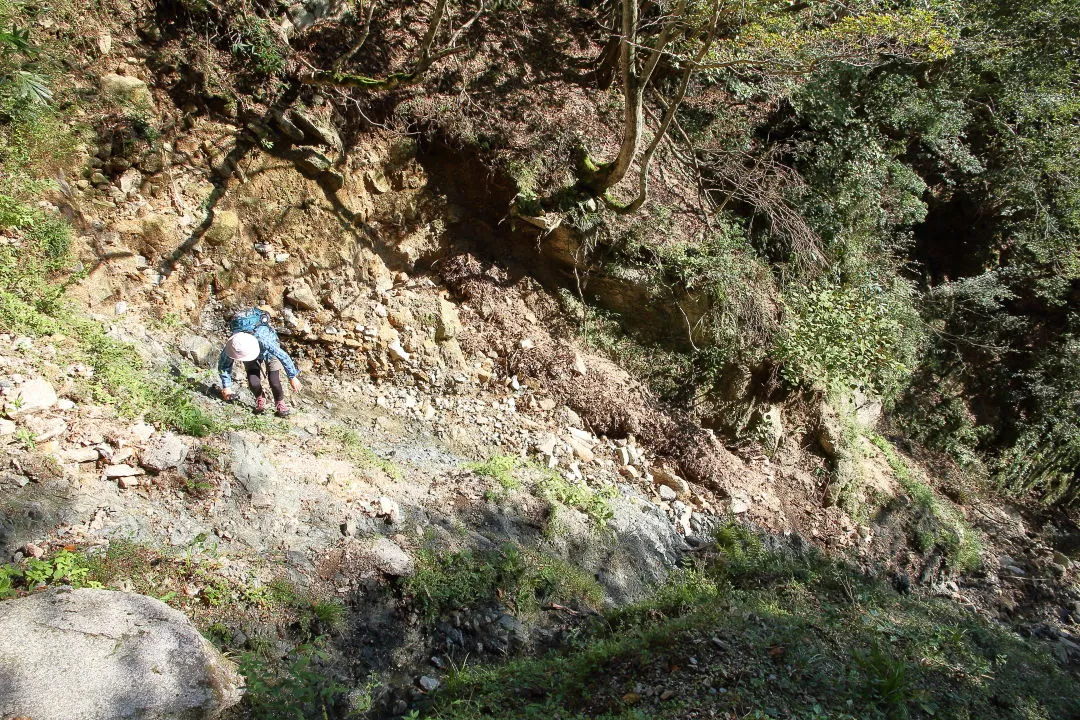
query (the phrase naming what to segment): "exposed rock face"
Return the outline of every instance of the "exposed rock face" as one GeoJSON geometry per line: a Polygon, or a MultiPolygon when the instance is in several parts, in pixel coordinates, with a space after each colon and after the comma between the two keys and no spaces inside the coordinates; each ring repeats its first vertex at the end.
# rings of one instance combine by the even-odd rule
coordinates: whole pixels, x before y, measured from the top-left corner
{"type": "Polygon", "coordinates": [[[143,720],[199,720],[216,717],[240,700],[243,681],[230,661],[226,660],[198,632],[184,615],[155,599],[136,594],[99,590],[62,588],[0,603],[0,717],[31,717],[37,720],[101,720],[123,718],[143,720]]]}

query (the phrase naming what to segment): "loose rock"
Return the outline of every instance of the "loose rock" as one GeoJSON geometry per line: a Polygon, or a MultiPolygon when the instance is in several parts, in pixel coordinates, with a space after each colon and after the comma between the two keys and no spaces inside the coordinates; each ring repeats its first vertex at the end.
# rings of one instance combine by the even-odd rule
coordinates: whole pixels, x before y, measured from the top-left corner
{"type": "Polygon", "coordinates": [[[9,417],[15,418],[45,410],[55,405],[59,398],[51,384],[42,379],[33,379],[24,383],[18,388],[12,401],[8,403],[6,410],[9,417]]]}
{"type": "Polygon", "coordinates": [[[73,590],[62,588],[0,603],[0,712],[1,717],[63,718],[67,720],[190,718],[214,718],[240,700],[243,682],[234,665],[207,642],[184,615],[155,599],[136,594],[90,589],[73,590]]]}

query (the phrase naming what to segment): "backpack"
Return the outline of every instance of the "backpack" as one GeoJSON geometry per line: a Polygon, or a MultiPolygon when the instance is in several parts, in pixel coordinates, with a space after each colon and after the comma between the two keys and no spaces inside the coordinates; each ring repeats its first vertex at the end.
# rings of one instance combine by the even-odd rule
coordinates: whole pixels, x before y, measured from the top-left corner
{"type": "Polygon", "coordinates": [[[253,333],[259,327],[265,325],[270,326],[270,318],[268,313],[258,308],[252,308],[252,309],[238,313],[230,320],[229,327],[231,334],[242,333],[253,333]]]}

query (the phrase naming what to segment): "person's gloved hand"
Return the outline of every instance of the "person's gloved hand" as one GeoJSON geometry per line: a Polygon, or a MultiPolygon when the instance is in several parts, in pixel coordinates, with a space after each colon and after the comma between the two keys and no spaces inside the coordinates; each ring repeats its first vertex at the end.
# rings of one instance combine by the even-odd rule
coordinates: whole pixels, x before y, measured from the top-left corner
{"type": "Polygon", "coordinates": [[[224,401],[231,402],[235,397],[235,392],[230,388],[223,387],[221,390],[221,395],[224,401]]]}
{"type": "Polygon", "coordinates": [[[289,381],[291,389],[298,394],[301,391],[302,387],[301,383],[297,377],[292,377],[289,381]]]}

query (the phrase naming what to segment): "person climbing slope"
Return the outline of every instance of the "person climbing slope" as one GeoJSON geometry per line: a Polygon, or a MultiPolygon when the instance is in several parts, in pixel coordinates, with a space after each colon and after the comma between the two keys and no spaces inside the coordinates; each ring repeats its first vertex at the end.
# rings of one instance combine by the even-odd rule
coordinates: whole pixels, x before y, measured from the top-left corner
{"type": "Polygon", "coordinates": [[[259,307],[235,312],[230,321],[231,335],[219,357],[218,366],[222,389],[221,393],[224,400],[231,401],[235,396],[232,386],[232,370],[235,361],[243,362],[249,385],[255,398],[255,413],[260,414],[266,410],[266,399],[262,382],[264,370],[273,395],[277,417],[287,417],[291,411],[285,401],[280,372],[284,371],[294,392],[300,392],[299,371],[290,356],[281,348],[278,336],[269,323],[269,315],[259,307]]]}

